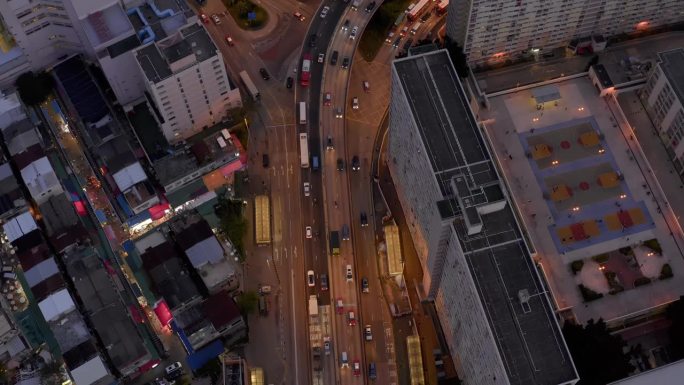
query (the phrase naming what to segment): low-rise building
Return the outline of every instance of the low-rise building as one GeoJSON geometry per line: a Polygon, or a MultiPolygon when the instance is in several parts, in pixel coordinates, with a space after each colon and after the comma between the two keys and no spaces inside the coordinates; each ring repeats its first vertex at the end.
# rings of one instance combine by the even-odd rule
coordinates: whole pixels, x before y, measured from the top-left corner
{"type": "Polygon", "coordinates": [[[196,269],[208,291],[213,293],[234,287],[237,283],[237,273],[232,265],[227,259],[226,252],[206,221],[194,216],[187,216],[176,222],[173,227],[176,232],[175,237],[176,242],[184,252],[188,258],[192,266],[196,269]],[[189,220],[196,220],[193,223],[185,224],[189,220]]]}

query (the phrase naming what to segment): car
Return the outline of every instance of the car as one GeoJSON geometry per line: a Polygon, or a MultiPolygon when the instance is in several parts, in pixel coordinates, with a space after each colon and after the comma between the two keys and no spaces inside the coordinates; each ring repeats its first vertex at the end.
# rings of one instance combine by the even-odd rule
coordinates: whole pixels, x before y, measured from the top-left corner
{"type": "Polygon", "coordinates": [[[336,303],[336,310],[337,314],[341,314],[340,315],[344,313],[344,307],[343,302],[341,298],[337,298],[336,303]]]}
{"type": "Polygon", "coordinates": [[[262,165],[264,168],[268,168],[270,163],[268,154],[263,154],[262,157],[262,165]]]}
{"type": "Polygon", "coordinates": [[[348,313],[348,322],[349,326],[354,326],[356,325],[356,321],[355,314],[354,312],[350,310],[348,313]]]}
{"type": "Polygon", "coordinates": [[[321,11],[320,16],[320,18],[325,18],[327,15],[330,9],[330,7],[328,6],[324,6],[321,11]]]}
{"type": "Polygon", "coordinates": [[[325,53],[319,53],[317,61],[319,63],[324,63],[325,55],[325,53]]]}
{"type": "Polygon", "coordinates": [[[329,336],[325,336],[324,339],[324,349],[325,355],[330,355],[331,351],[331,341],[329,336]]]}
{"type": "Polygon", "coordinates": [[[396,40],[392,43],[392,47],[394,48],[397,48],[400,44],[402,37],[403,36],[400,36],[395,39],[396,40]]]}
{"type": "Polygon", "coordinates": [[[204,24],[207,24],[211,21],[210,20],[207,16],[206,14],[202,13],[201,15],[200,13],[200,18],[204,24]]]}
{"type": "Polygon", "coordinates": [[[431,11],[426,13],[421,17],[421,22],[423,22],[423,23],[427,21],[432,15],[431,11]]]}
{"type": "Polygon", "coordinates": [[[342,108],[341,107],[337,107],[335,111],[335,117],[339,119],[341,119],[343,116],[342,108]]]}
{"type": "Polygon", "coordinates": [[[353,375],[357,377],[360,376],[361,373],[360,364],[359,360],[355,360],[352,367],[353,369],[353,375]]]}
{"type": "Polygon", "coordinates": [[[364,80],[362,83],[362,85],[364,92],[368,93],[370,90],[370,85],[369,81],[364,80]]]}
{"type": "Polygon", "coordinates": [[[337,170],[340,171],[344,171],[344,162],[342,158],[338,158],[337,161],[337,170]]]}
{"type": "Polygon", "coordinates": [[[368,14],[369,13],[373,10],[376,5],[376,2],[374,1],[370,3],[369,3],[366,8],[365,10],[368,14]]]}
{"type": "Polygon", "coordinates": [[[310,287],[314,287],[315,285],[315,275],[313,270],[309,270],[307,273],[307,285],[310,287]]]}
{"type": "Polygon", "coordinates": [[[215,24],[215,25],[219,25],[221,24],[221,20],[219,19],[218,15],[214,14],[210,16],[212,17],[211,18],[215,24]]]}
{"type": "Polygon", "coordinates": [[[347,266],[346,264],[346,271],[345,275],[347,282],[351,282],[353,279],[352,267],[349,263],[347,266]]]}
{"type": "Polygon", "coordinates": [[[352,100],[352,109],[356,109],[355,110],[359,109],[359,101],[358,97],[353,97],[352,100]]]}
{"type": "Polygon", "coordinates": [[[226,35],[225,38],[226,43],[230,46],[234,46],[234,42],[231,36],[230,35],[226,35]]]}
{"type": "Polygon", "coordinates": [[[364,277],[363,279],[362,277],[362,292],[365,293],[369,293],[369,283],[368,279],[364,277]]]}
{"type": "Polygon", "coordinates": [[[270,76],[266,69],[262,67],[262,68],[259,69],[259,72],[262,77],[263,80],[269,80],[270,78],[270,76]]]}
{"type": "Polygon", "coordinates": [[[405,25],[400,32],[400,37],[404,37],[408,34],[410,27],[411,26],[405,25]]]}
{"type": "Polygon", "coordinates": [[[317,39],[317,35],[315,34],[311,34],[309,40],[309,46],[312,47],[316,47],[317,39]]]}
{"type": "Polygon", "coordinates": [[[374,362],[372,362],[369,364],[368,371],[368,378],[372,380],[375,380],[377,377],[376,366],[374,362]]]}
{"type": "Polygon", "coordinates": [[[292,77],[288,77],[286,83],[286,87],[289,89],[291,89],[293,85],[293,79],[292,77]]]}
{"type": "Polygon", "coordinates": [[[312,237],[312,230],[311,226],[306,226],[305,230],[307,239],[311,239],[312,237]]]}
{"type": "Polygon", "coordinates": [[[349,38],[354,41],[357,35],[358,29],[359,28],[358,26],[354,26],[351,31],[349,38]]]}
{"type": "Polygon", "coordinates": [[[365,341],[372,341],[373,337],[372,336],[371,325],[365,325],[364,330],[364,337],[365,341]]]}
{"type": "Polygon", "coordinates": [[[342,27],[342,31],[346,31],[345,32],[349,29],[350,24],[350,20],[348,18],[344,23],[342,27]]]}
{"type": "Polygon", "coordinates": [[[326,106],[330,106],[331,104],[332,96],[330,92],[326,92],[324,95],[324,105],[326,106]]]}
{"type": "Polygon", "coordinates": [[[342,64],[342,68],[345,69],[347,69],[349,67],[350,59],[347,57],[346,56],[343,60],[342,64]]]}
{"type": "Polygon", "coordinates": [[[328,289],[328,278],[327,274],[322,274],[321,273],[320,278],[321,291],[327,291],[328,289]]]}
{"type": "Polygon", "coordinates": [[[306,17],[300,12],[294,12],[293,15],[295,18],[301,21],[305,21],[306,17]]]}
{"type": "Polygon", "coordinates": [[[395,35],[395,33],[393,32],[389,32],[389,33],[385,40],[386,43],[391,44],[392,41],[395,35]]]}
{"type": "Polygon", "coordinates": [[[343,224],[342,229],[341,227],[342,239],[345,240],[350,240],[350,230],[348,225],[347,224],[343,224]]]}
{"type": "Polygon", "coordinates": [[[368,225],[368,221],[367,216],[365,212],[361,212],[360,215],[360,222],[362,227],[367,227],[368,225]]]}
{"type": "Polygon", "coordinates": [[[304,195],[307,197],[311,196],[310,195],[310,183],[308,182],[304,182],[303,185],[304,195]]]}
{"type": "Polygon", "coordinates": [[[165,372],[166,376],[165,377],[169,380],[173,380],[178,378],[183,375],[182,364],[179,362],[175,362],[165,368],[165,372]]]}
{"type": "Polygon", "coordinates": [[[338,51],[333,51],[332,56],[331,54],[330,64],[332,65],[336,65],[337,63],[338,58],[339,54],[338,51]]]}
{"type": "Polygon", "coordinates": [[[333,140],[332,136],[329,135],[327,138],[326,145],[326,150],[333,150],[334,148],[333,144],[333,140]]]}
{"type": "Polygon", "coordinates": [[[352,170],[355,171],[359,171],[360,169],[360,162],[359,157],[355,155],[352,159],[352,170]]]}

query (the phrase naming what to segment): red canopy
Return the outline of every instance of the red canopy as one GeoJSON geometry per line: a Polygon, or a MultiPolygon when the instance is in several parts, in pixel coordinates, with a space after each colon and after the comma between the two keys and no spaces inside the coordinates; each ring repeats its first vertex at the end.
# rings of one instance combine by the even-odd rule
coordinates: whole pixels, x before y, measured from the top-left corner
{"type": "Polygon", "coordinates": [[[164,326],[167,326],[173,318],[169,308],[166,302],[162,299],[155,305],[154,311],[161,324],[164,326]]]}

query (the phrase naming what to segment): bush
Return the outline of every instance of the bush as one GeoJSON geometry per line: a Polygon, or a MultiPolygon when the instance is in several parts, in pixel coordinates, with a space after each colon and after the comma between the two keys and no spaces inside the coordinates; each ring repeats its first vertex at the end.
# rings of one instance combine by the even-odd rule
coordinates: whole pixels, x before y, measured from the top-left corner
{"type": "Polygon", "coordinates": [[[50,74],[43,72],[36,74],[30,71],[25,73],[24,73],[17,78],[15,85],[17,87],[19,95],[24,104],[28,106],[33,106],[38,105],[46,101],[54,88],[54,79],[50,74]]]}
{"type": "Polygon", "coordinates": [[[608,253],[604,253],[591,257],[593,258],[591,259],[600,264],[603,263],[607,262],[609,258],[609,254],[608,253]]]}
{"type": "Polygon", "coordinates": [[[662,255],[662,249],[657,239],[654,238],[643,242],[643,245],[647,247],[656,253],[662,255]]]}
{"type": "Polygon", "coordinates": [[[610,271],[606,271],[605,270],[604,275],[610,287],[610,289],[609,293],[612,295],[616,294],[620,292],[624,291],[624,286],[620,285],[617,279],[617,274],[614,272],[610,271]]]}
{"type": "Polygon", "coordinates": [[[639,277],[641,278],[637,278],[634,282],[634,287],[637,287],[649,284],[650,282],[651,284],[651,279],[650,279],[647,277],[639,277]]]}
{"type": "Polygon", "coordinates": [[[599,293],[596,292],[588,288],[581,284],[578,286],[582,295],[584,302],[590,302],[599,299],[603,297],[603,294],[599,293]]]}
{"type": "Polygon", "coordinates": [[[243,212],[243,206],[242,201],[231,200],[223,198],[220,198],[216,212],[220,219],[220,224],[221,230],[235,247],[238,253],[238,257],[240,261],[244,261],[245,255],[244,244],[244,240],[247,229],[247,222],[243,212]]]}
{"type": "Polygon", "coordinates": [[[229,12],[239,26],[244,29],[255,30],[260,28],[268,21],[268,13],[261,7],[249,0],[224,0],[224,3],[229,12]],[[252,12],[256,13],[256,17],[253,21],[248,19],[248,14],[252,12]]]}
{"type": "Polygon", "coordinates": [[[571,269],[574,275],[575,274],[576,274],[582,270],[584,263],[582,260],[577,260],[579,261],[573,261],[571,264],[571,269]]]}
{"type": "Polygon", "coordinates": [[[659,279],[662,280],[667,279],[673,277],[673,274],[671,266],[668,264],[664,264],[661,269],[660,276],[659,274],[659,279]]]}

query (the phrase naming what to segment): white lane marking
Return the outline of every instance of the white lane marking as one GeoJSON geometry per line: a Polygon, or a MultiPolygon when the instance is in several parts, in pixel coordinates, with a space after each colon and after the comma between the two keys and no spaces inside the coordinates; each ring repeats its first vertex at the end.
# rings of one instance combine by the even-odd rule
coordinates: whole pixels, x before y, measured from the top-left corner
{"type": "Polygon", "coordinates": [[[296,332],[297,328],[296,325],[295,308],[295,304],[294,297],[295,299],[294,287],[294,283],[295,277],[294,270],[295,269],[291,268],[291,277],[292,275],[291,284],[291,301],[292,307],[291,311],[292,317],[293,332],[292,334],[294,342],[295,374],[295,383],[299,385],[299,376],[298,367],[299,369],[298,360],[298,356],[297,352],[298,352],[296,332]]]}

